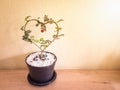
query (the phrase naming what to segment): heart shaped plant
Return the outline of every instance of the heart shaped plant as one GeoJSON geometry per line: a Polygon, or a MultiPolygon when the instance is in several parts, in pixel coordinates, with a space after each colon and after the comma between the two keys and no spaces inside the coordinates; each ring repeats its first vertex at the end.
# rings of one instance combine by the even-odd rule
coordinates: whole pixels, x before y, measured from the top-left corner
{"type": "Polygon", "coordinates": [[[63,29],[57,24],[62,21],[64,20],[61,19],[57,21],[53,20],[55,19],[50,18],[46,15],[45,14],[43,21],[39,18],[41,17],[39,17],[35,19],[30,17],[32,16],[27,16],[25,19],[25,23],[22,27],[21,29],[24,33],[24,35],[22,37],[23,40],[31,43],[32,44],[33,44],[39,48],[41,52],[40,56],[41,57],[39,58],[44,60],[45,55],[43,53],[46,49],[47,47],[51,45],[51,43],[52,43],[56,40],[60,38],[60,37],[64,35],[65,34],[60,34],[60,30],[63,29]],[[43,34],[47,32],[48,31],[50,30],[47,30],[47,25],[50,25],[55,26],[54,33],[52,35],[52,39],[45,39],[43,34]],[[31,27],[39,27],[39,38],[36,38],[36,37],[35,33],[34,35],[32,34],[34,31],[35,30],[28,29],[29,24],[32,23],[32,25],[34,21],[35,24],[31,27]]]}

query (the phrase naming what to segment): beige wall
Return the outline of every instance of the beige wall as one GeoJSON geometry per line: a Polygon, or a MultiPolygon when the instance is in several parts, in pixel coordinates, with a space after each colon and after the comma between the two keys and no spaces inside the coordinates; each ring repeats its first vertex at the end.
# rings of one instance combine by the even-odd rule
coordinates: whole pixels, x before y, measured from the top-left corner
{"type": "Polygon", "coordinates": [[[20,29],[24,22],[24,18],[29,15],[33,17],[39,17],[37,16],[43,17],[44,13],[56,19],[63,18],[64,22],[60,23],[63,28],[63,33],[66,35],[59,40],[53,43],[47,50],[52,52],[56,54],[58,58],[57,65],[56,63],[56,68],[67,68],[72,69],[76,68],[85,69],[120,69],[120,1],[118,0],[0,0],[0,69],[9,69],[22,68],[26,68],[24,61],[25,56],[34,51],[38,51],[38,48],[28,43],[24,42],[21,38],[22,33],[20,29]]]}

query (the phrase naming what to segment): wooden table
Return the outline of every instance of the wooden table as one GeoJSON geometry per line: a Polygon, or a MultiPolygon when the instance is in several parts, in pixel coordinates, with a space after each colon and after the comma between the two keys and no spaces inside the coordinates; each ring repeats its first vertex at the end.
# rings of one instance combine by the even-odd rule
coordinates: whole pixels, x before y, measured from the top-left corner
{"type": "Polygon", "coordinates": [[[57,78],[54,82],[47,86],[40,87],[38,86],[34,86],[28,83],[27,78],[26,79],[28,72],[27,70],[0,70],[0,90],[120,90],[120,70],[105,71],[101,70],[97,71],[81,70],[56,70],[57,74],[57,78]]]}

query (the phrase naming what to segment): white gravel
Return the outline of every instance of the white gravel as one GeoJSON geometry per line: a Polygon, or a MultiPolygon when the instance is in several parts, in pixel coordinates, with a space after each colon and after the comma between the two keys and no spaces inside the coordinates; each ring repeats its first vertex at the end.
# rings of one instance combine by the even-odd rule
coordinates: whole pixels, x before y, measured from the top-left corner
{"type": "Polygon", "coordinates": [[[32,66],[39,67],[43,67],[48,66],[54,63],[56,60],[54,55],[50,53],[45,53],[45,52],[42,54],[46,55],[46,60],[41,60],[39,57],[39,56],[41,52],[38,52],[34,53],[27,57],[26,62],[28,64],[32,66]],[[34,57],[38,56],[37,57],[37,58],[34,57]]]}

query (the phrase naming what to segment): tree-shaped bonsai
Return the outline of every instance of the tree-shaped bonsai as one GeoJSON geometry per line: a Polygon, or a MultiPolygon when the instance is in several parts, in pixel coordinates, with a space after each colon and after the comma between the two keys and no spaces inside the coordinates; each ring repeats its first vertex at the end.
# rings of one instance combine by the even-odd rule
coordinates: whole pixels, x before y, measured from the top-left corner
{"type": "Polygon", "coordinates": [[[33,44],[39,48],[40,50],[39,52],[35,52],[30,54],[27,56],[25,61],[29,69],[28,80],[31,84],[41,86],[46,85],[55,80],[56,79],[56,75],[57,75],[54,69],[55,63],[57,60],[57,59],[56,55],[50,52],[46,51],[45,51],[47,47],[49,47],[54,41],[58,39],[65,34],[60,34],[60,30],[63,29],[57,24],[62,21],[64,21],[61,19],[57,21],[53,20],[55,19],[50,18],[46,15],[45,15],[43,20],[40,19],[42,18],[38,18],[40,17],[34,19],[29,16],[28,15],[25,19],[25,23],[21,28],[21,29],[24,33],[22,37],[23,40],[27,42],[31,42],[29,43],[33,44]],[[49,37],[51,38],[46,38],[46,34],[49,35],[49,32],[47,31],[50,31],[50,35],[52,35],[52,36],[49,37]],[[34,33],[36,31],[39,33],[34,33]],[[50,26],[54,26],[51,28],[50,27],[50,26]],[[37,27],[37,30],[32,30],[35,29],[36,29],[37,27]],[[51,31],[54,33],[52,34],[51,33],[51,31]],[[33,29],[30,27],[34,27],[33,29]],[[37,38],[37,34],[39,34],[38,36],[37,38]],[[51,29],[52,29],[54,30],[51,30],[51,29]]]}

